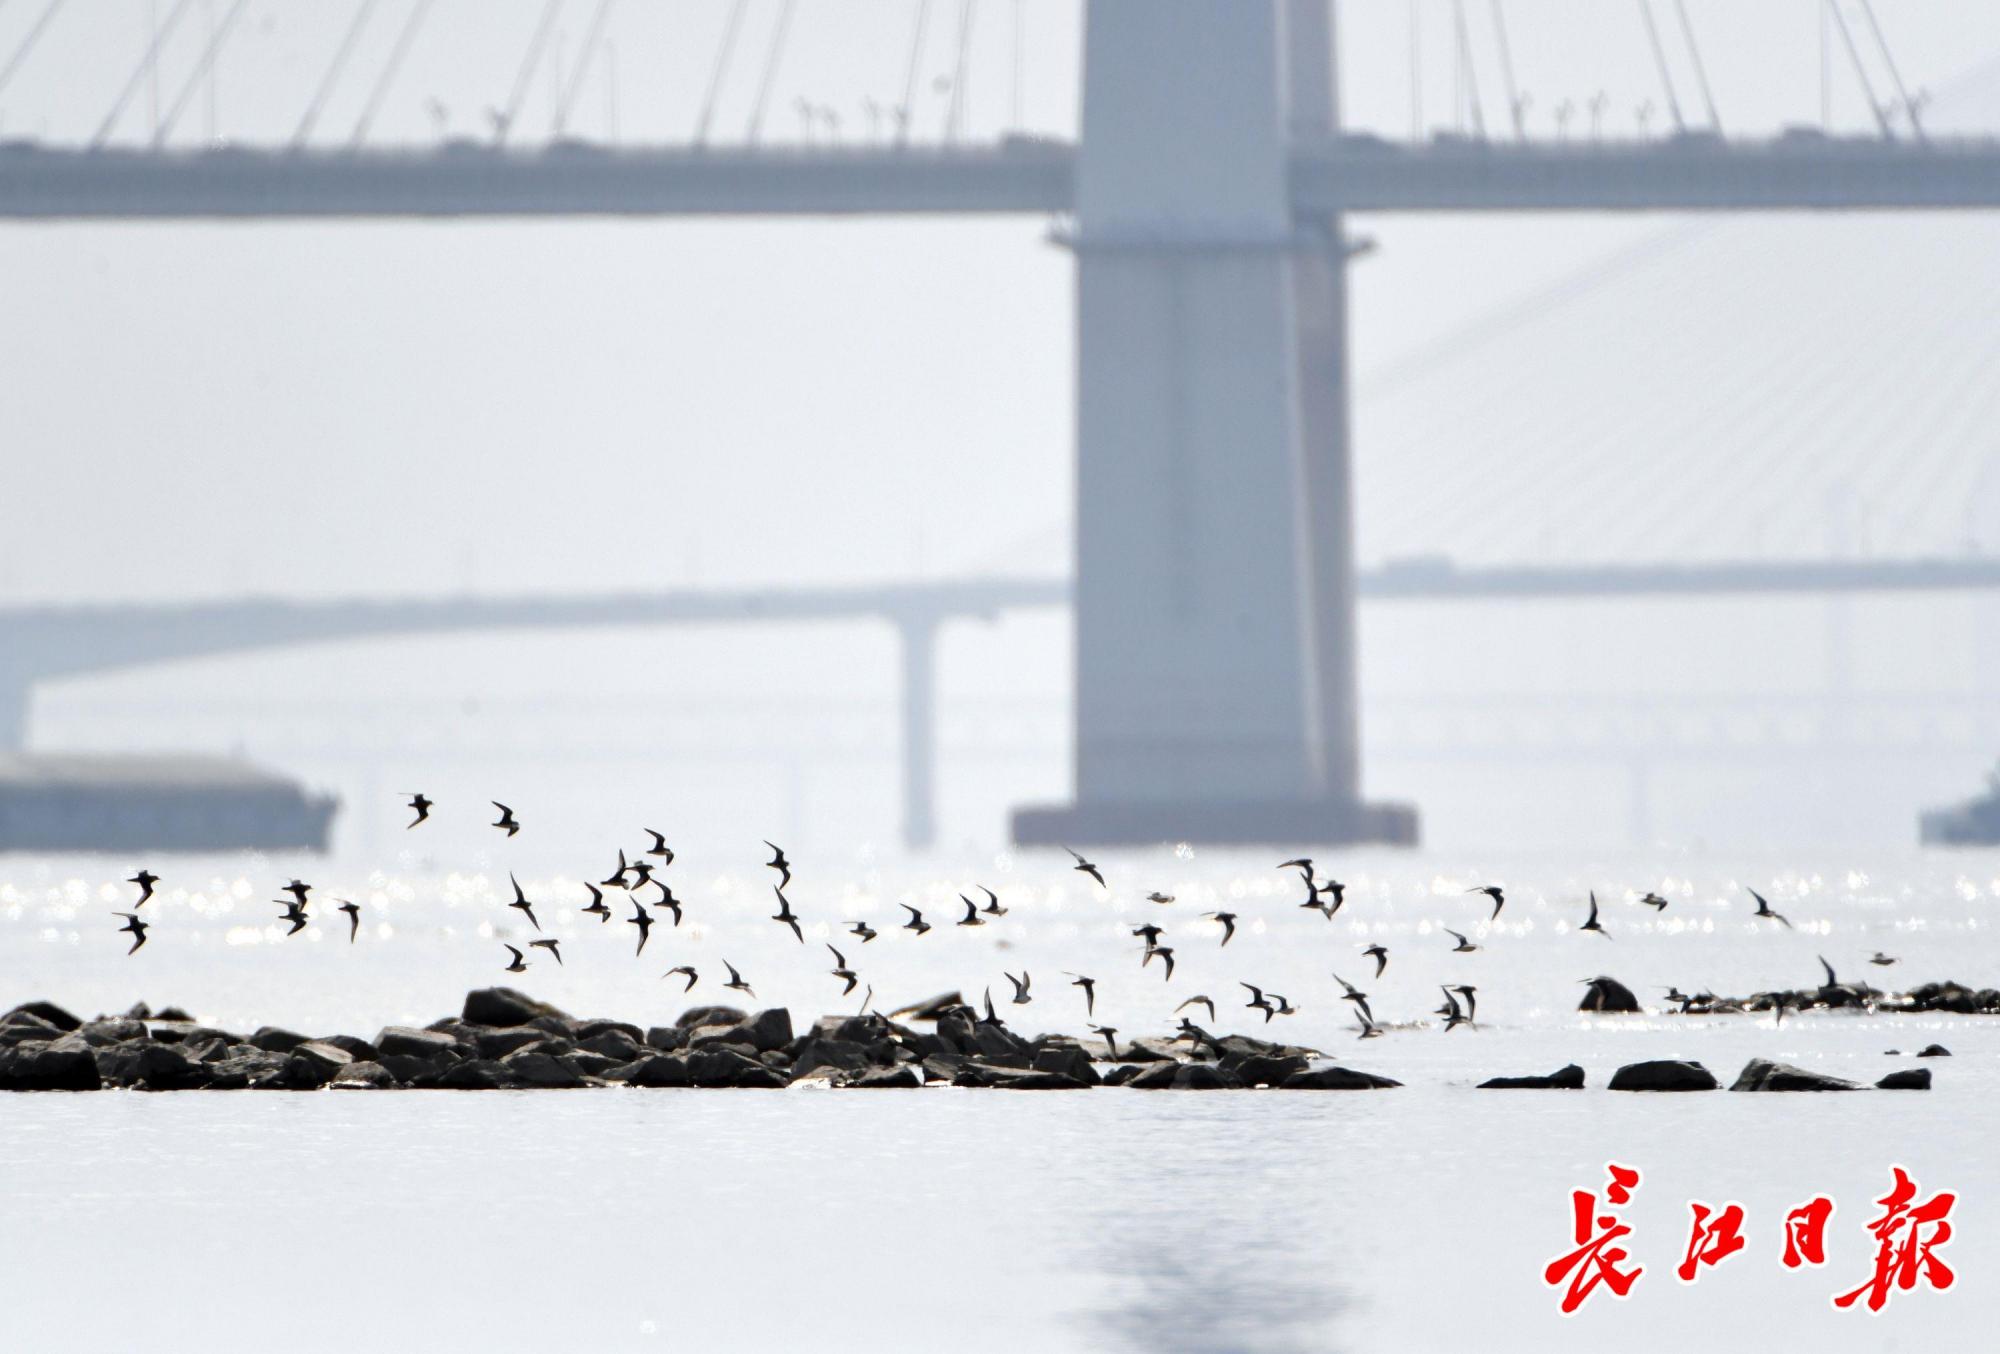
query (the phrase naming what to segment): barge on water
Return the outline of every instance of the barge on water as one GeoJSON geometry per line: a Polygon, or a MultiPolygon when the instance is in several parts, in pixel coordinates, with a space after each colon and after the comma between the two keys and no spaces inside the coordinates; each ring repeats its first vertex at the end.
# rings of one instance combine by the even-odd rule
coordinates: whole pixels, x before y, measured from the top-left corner
{"type": "Polygon", "coordinates": [[[216,852],[248,849],[325,851],[338,802],[335,797],[308,794],[298,783],[239,759],[192,755],[99,754],[0,754],[0,852],[216,852]]]}

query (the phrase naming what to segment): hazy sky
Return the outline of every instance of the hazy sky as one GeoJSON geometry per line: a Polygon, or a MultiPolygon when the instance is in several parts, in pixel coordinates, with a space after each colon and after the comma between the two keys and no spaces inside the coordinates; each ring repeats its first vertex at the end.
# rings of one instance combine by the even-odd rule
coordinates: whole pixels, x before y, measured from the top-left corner
{"type": "MultiPolygon", "coordinates": [[[[1039,221],[0,225],[0,600],[522,590],[873,578],[1065,565],[1072,462],[1072,264],[1039,221]]],[[[1674,218],[1389,218],[1355,222],[1381,245],[1354,273],[1362,543],[1370,557],[1461,546],[1467,558],[1713,554],[1833,546],[1832,518],[1851,512],[1861,548],[1955,548],[1967,535],[1958,479],[1902,504],[1873,480],[1829,488],[1807,412],[1845,391],[1825,443],[1892,482],[1904,458],[1936,451],[1953,475],[1976,463],[1952,449],[1988,425],[1938,432],[1922,415],[1987,396],[2000,235],[1989,216],[1694,223],[1674,218]],[[1805,490],[1767,506],[1738,437],[1769,389],[1805,490]],[[1538,305],[1468,350],[1453,337],[1599,264],[1609,279],[1577,303],[1538,305]],[[1717,467],[1668,486],[1697,492],[1667,524],[1646,519],[1659,491],[1619,467],[1674,467],[1717,467]],[[1461,491],[1487,473],[1503,516],[1461,491]]],[[[94,692],[226,705],[321,692],[532,699],[551,689],[616,701],[654,691],[858,703],[883,718],[894,658],[885,633],[794,631],[783,637],[635,637],[579,668],[562,648],[494,639],[311,651],[73,684],[44,701],[67,736],[90,736],[94,692]]],[[[1364,623],[1366,691],[1650,683],[1779,688],[1821,674],[1827,621],[1817,607],[1748,615],[1695,607],[1667,665],[1628,661],[1657,642],[1651,619],[1380,615],[1364,623]],[[1746,661],[1742,634],[1771,644],[1746,661]],[[1458,660],[1476,636],[1480,670],[1458,660]]],[[[162,62],[161,116],[182,102],[172,139],[270,141],[288,138],[354,7],[252,0],[209,89],[183,86],[222,3],[197,2],[162,62]]],[[[1505,6],[1518,82],[1540,135],[1570,100],[1569,135],[1589,135],[1589,100],[1603,90],[1603,134],[1632,134],[1640,103],[1664,101],[1634,6],[1590,0],[1513,0],[1505,6]]],[[[570,134],[684,140],[703,106],[727,3],[628,4],[579,89],[570,134]]],[[[906,81],[916,0],[803,0],[773,80],[763,138],[798,139],[801,98],[854,140],[906,81]]],[[[373,129],[382,142],[481,134],[515,82],[540,0],[439,0],[373,129]]],[[[1724,125],[1736,132],[1818,121],[1821,110],[1820,7],[1810,0],[1687,0],[1724,125]]],[[[0,104],[0,137],[89,138],[136,66],[160,0],[102,0],[67,7],[0,104]]],[[[1073,132],[1080,28],[1075,2],[986,0],[974,7],[962,134],[986,138],[1014,125],[1015,17],[1021,22],[1020,127],[1073,132]]],[[[1875,0],[1905,79],[1939,95],[1939,123],[1995,128],[2000,7],[1875,0]]],[[[1350,124],[1401,137],[1412,124],[1412,5],[1395,0],[1343,3],[1343,97],[1350,124]]],[[[946,647],[946,695],[1059,703],[1068,659],[1063,623],[1052,618],[954,632],[946,647]]],[[[1060,724],[1038,716],[1030,767],[995,770],[951,821],[991,833],[999,803],[1061,790],[1060,724]]],[[[744,137],[779,0],[753,0],[713,121],[719,141],[744,137]]],[[[1449,3],[1416,5],[1424,125],[1459,126],[1449,3]]],[[[918,67],[915,136],[943,134],[962,6],[937,0],[918,67]]],[[[409,5],[383,0],[320,124],[319,142],[344,139],[409,5]]],[[[1884,686],[1926,669],[1940,611],[1902,608],[1882,623],[1917,643],[1861,646],[1884,686]]],[[[1491,129],[1505,120],[1489,4],[1467,3],[1478,86],[1491,129]]],[[[1828,92],[1837,129],[1868,127],[1858,82],[1836,46],[1828,92]]],[[[520,139],[546,138],[558,79],[545,64],[525,83],[520,139]]],[[[1668,4],[1657,2],[1684,111],[1699,121],[1700,98],[1668,4]]],[[[111,139],[134,144],[151,135],[156,98],[142,80],[111,139]]],[[[553,50],[573,63],[595,6],[571,0],[553,50]]],[[[0,60],[42,7],[0,3],[0,60]]],[[[1890,84],[1850,3],[1879,98],[1890,84]]],[[[1392,790],[1432,793],[1420,766],[1392,790]]],[[[1941,639],[1955,682],[1972,661],[1941,639]]]]}

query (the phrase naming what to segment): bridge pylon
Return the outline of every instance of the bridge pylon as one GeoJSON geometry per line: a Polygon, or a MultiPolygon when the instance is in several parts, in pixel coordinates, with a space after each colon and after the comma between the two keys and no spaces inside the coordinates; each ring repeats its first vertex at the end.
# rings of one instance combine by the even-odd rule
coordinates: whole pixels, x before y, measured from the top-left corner
{"type": "Polygon", "coordinates": [[[1294,114],[1332,118],[1332,37],[1324,0],[1090,0],[1086,13],[1083,131],[1077,174],[1077,437],[1075,802],[1016,812],[1013,836],[1022,844],[1414,842],[1415,812],[1359,799],[1345,376],[1345,248],[1337,221],[1294,220],[1287,169],[1294,114]]]}

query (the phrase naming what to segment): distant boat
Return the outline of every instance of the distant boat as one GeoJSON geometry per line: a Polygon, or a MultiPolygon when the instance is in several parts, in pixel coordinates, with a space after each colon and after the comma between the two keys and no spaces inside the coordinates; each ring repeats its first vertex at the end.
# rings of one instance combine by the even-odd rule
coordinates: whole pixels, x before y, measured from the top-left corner
{"type": "Polygon", "coordinates": [[[1920,840],[1923,845],[1944,846],[1973,846],[2000,845],[2000,768],[1987,775],[1987,789],[1983,795],[1958,805],[1926,811],[1920,817],[1920,840]]]}
{"type": "Polygon", "coordinates": [[[325,851],[338,800],[332,796],[310,795],[296,782],[236,758],[181,755],[51,753],[0,755],[0,852],[212,852],[249,849],[325,851]]]}

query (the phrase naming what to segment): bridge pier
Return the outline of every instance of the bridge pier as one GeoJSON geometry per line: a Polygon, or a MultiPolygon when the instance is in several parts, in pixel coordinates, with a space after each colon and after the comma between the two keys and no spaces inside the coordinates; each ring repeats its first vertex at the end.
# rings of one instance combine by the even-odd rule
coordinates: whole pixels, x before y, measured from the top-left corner
{"type": "Polygon", "coordinates": [[[1337,223],[1295,224],[1288,185],[1288,92],[1331,118],[1331,34],[1324,0],[1226,4],[1211,0],[1091,0],[1086,11],[1084,126],[1077,171],[1077,497],[1075,803],[1016,812],[1013,835],[1022,844],[1138,844],[1178,840],[1292,844],[1414,840],[1413,812],[1360,803],[1357,786],[1352,577],[1346,439],[1344,250],[1337,223]]]}
{"type": "Polygon", "coordinates": [[[901,657],[901,757],[902,835],[905,848],[921,851],[935,845],[935,738],[936,638],[941,619],[930,612],[895,616],[901,657]]]}

